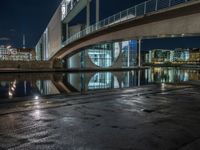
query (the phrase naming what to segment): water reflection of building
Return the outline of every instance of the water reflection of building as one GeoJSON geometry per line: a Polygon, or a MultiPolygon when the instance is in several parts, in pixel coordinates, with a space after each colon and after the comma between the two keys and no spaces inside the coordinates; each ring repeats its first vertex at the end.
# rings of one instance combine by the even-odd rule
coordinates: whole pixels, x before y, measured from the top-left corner
{"type": "Polygon", "coordinates": [[[85,92],[95,90],[111,89],[120,88],[127,88],[132,87],[157,83],[178,83],[183,82],[200,80],[200,72],[197,70],[189,70],[174,68],[150,68],[152,69],[136,70],[132,71],[112,72],[87,73],[82,73],[76,74],[71,73],[65,75],[68,76],[68,80],[64,81],[69,83],[80,92],[85,92]]]}
{"type": "Polygon", "coordinates": [[[145,79],[148,80],[148,83],[174,83],[190,81],[195,81],[200,80],[200,72],[197,70],[188,70],[184,69],[170,68],[152,68],[150,69],[146,69],[145,72],[145,79]]]}
{"type": "Polygon", "coordinates": [[[154,50],[150,50],[150,51],[145,53],[145,61],[144,61],[145,63],[160,64],[166,63],[181,64],[199,64],[200,62],[200,49],[178,49],[172,50],[160,49],[156,49],[154,50]]]}
{"type": "Polygon", "coordinates": [[[200,80],[200,71],[198,70],[187,69],[173,68],[163,68],[152,68],[148,69],[127,71],[115,72],[102,72],[72,73],[40,74],[16,74],[0,75],[0,98],[6,98],[30,96],[36,96],[51,95],[63,93],[67,94],[73,92],[84,92],[96,90],[103,90],[119,88],[127,88],[157,83],[177,83],[191,81],[195,81],[200,80]]]}
{"type": "Polygon", "coordinates": [[[52,77],[50,77],[54,74],[1,74],[0,77],[0,98],[10,98],[10,99],[18,97],[34,96],[47,95],[55,94],[59,94],[58,90],[52,82],[52,77]]]}
{"type": "Polygon", "coordinates": [[[40,93],[40,95],[48,95],[59,94],[60,93],[51,80],[38,80],[37,82],[36,80],[36,85],[40,93]]]}
{"type": "Polygon", "coordinates": [[[119,88],[119,83],[116,76],[115,76],[111,73],[109,72],[105,72],[107,73],[96,73],[91,79],[88,84],[88,88],[89,90],[102,89],[110,89],[119,88]]]}
{"type": "Polygon", "coordinates": [[[37,89],[36,89],[34,84],[32,83],[34,82],[28,81],[20,81],[15,80],[11,81],[0,81],[0,98],[8,98],[12,99],[14,97],[21,97],[28,96],[32,95],[37,94],[39,93],[37,89]]]}

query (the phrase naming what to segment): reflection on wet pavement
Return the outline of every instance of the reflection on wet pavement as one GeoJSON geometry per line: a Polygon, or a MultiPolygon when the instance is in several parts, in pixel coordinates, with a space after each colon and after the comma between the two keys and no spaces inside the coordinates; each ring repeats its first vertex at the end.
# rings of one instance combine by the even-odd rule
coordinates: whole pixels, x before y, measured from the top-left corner
{"type": "Polygon", "coordinates": [[[64,97],[54,96],[51,101],[45,98],[40,98],[33,101],[29,100],[20,102],[15,102],[8,104],[1,104],[0,121],[0,149],[16,149],[14,150],[29,149],[89,149],[93,150],[98,149],[110,150],[123,149],[137,149],[141,150],[152,149],[152,150],[159,149],[189,149],[200,148],[200,132],[199,128],[200,122],[199,116],[200,114],[199,87],[185,84],[165,84],[164,89],[160,83],[159,85],[149,85],[136,88],[132,88],[121,90],[116,90],[83,95],[79,94],[64,97]]]}

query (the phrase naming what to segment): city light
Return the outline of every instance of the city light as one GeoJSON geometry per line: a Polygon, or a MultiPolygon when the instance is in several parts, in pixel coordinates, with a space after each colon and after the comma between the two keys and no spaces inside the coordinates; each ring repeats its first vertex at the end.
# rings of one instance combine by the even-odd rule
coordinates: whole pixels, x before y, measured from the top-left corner
{"type": "Polygon", "coordinates": [[[35,96],[34,99],[37,100],[39,99],[39,96],[35,96]]]}

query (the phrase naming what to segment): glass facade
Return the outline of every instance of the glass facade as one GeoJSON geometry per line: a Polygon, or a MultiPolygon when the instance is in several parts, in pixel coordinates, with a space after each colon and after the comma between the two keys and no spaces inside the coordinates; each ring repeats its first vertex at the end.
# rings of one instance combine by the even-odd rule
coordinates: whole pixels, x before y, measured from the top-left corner
{"type": "Polygon", "coordinates": [[[137,66],[137,42],[136,40],[132,40],[130,41],[117,42],[113,42],[102,44],[98,44],[90,47],[77,54],[74,55],[69,58],[68,59],[68,68],[83,68],[83,69],[96,67],[105,68],[113,67],[124,68],[133,67],[137,66]],[[87,63],[90,62],[92,63],[87,63]]]}
{"type": "Polygon", "coordinates": [[[112,65],[117,58],[118,58],[120,51],[119,43],[109,43],[107,44],[103,44],[97,45],[88,50],[88,54],[90,58],[94,64],[100,67],[108,67],[112,66],[112,65]]]}
{"type": "Polygon", "coordinates": [[[133,67],[137,65],[137,41],[135,40],[129,40],[131,41],[126,41],[122,42],[122,50],[123,58],[122,56],[123,67],[133,67]]]}

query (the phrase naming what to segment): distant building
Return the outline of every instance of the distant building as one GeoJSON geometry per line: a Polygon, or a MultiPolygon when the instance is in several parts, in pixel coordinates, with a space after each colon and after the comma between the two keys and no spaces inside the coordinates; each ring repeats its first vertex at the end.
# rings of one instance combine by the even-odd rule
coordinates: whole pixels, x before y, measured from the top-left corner
{"type": "Polygon", "coordinates": [[[30,48],[14,48],[10,46],[1,45],[0,48],[0,61],[6,60],[19,61],[27,61],[34,60],[35,58],[35,50],[30,48]]]}
{"type": "Polygon", "coordinates": [[[199,64],[200,62],[200,49],[185,49],[180,48],[172,50],[166,49],[157,49],[151,50],[145,54],[145,63],[160,64],[166,63],[170,63],[177,64],[175,63],[182,64],[186,64],[184,63],[191,64],[199,64]]]}

